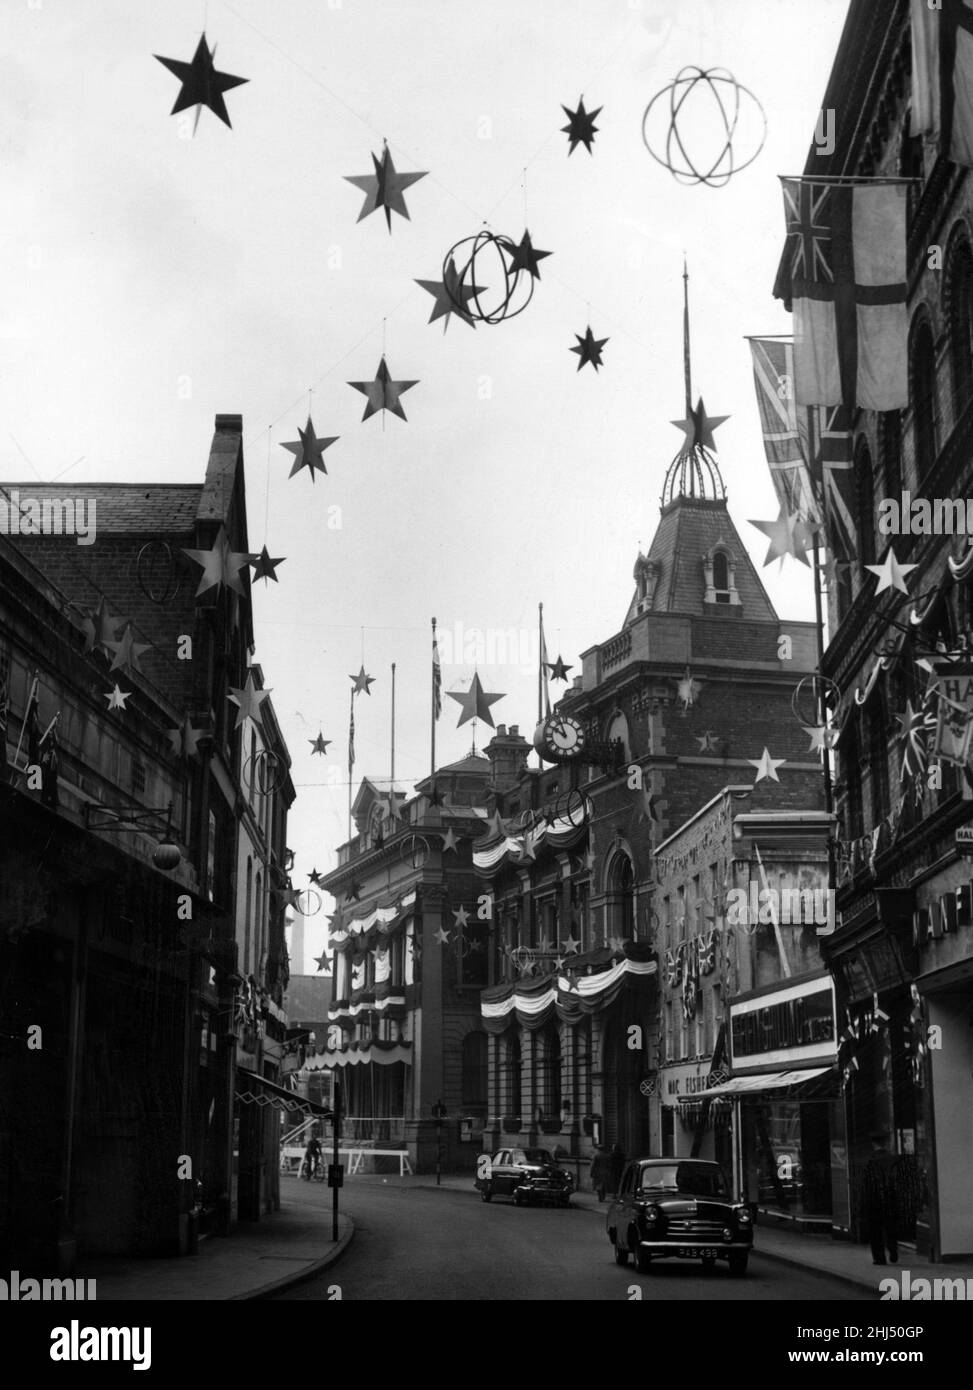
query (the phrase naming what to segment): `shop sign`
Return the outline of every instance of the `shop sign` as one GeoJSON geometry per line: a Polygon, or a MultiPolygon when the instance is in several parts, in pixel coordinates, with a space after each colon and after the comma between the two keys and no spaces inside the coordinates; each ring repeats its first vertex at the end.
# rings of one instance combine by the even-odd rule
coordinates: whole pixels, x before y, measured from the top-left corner
{"type": "Polygon", "coordinates": [[[731,1005],[731,1050],[734,1068],[742,1062],[751,1064],[772,1060],[785,1065],[789,1052],[798,1054],[792,1060],[804,1060],[815,1054],[834,1055],[836,1043],[835,1037],[833,984],[830,979],[819,979],[801,988],[794,987],[766,996],[731,1005]]]}

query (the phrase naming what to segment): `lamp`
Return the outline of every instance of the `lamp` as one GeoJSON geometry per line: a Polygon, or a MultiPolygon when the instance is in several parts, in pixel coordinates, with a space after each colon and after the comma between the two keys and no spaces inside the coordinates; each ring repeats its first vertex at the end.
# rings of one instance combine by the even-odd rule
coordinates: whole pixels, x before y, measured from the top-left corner
{"type": "Polygon", "coordinates": [[[153,866],[165,872],[173,872],[181,862],[181,852],[172,833],[172,801],[167,807],[158,809],[144,808],[135,809],[123,806],[107,806],[88,801],[84,808],[84,822],[87,829],[94,830],[111,829],[122,832],[155,834],[160,837],[152,855],[153,866]]]}

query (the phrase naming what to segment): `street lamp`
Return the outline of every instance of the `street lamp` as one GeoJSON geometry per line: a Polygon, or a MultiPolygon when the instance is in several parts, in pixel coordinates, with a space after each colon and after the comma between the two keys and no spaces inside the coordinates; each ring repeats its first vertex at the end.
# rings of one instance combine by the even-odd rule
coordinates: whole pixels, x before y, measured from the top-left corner
{"type": "Polygon", "coordinates": [[[182,856],[172,832],[172,801],[164,808],[134,808],[123,806],[109,806],[89,801],[84,808],[84,822],[87,829],[94,830],[111,829],[128,833],[145,833],[159,835],[159,841],[152,853],[153,866],[165,872],[171,872],[179,866],[182,856]]]}

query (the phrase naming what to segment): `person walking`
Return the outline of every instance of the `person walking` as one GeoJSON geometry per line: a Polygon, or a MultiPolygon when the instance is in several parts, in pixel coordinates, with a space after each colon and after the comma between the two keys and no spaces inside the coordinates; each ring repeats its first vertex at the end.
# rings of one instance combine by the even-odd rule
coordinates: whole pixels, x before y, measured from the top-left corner
{"type": "Polygon", "coordinates": [[[897,1159],[887,1149],[888,1134],[883,1130],[874,1130],[870,1136],[873,1151],[864,1169],[863,1182],[864,1211],[874,1264],[884,1266],[888,1262],[895,1264],[898,1259],[898,1229],[899,1207],[897,1177],[897,1159]]]}
{"type": "Polygon", "coordinates": [[[599,1202],[604,1202],[611,1176],[610,1156],[603,1147],[598,1149],[591,1162],[591,1168],[590,1172],[592,1188],[598,1195],[599,1202]]]}
{"type": "Polygon", "coordinates": [[[316,1175],[322,1154],[320,1139],[315,1133],[310,1139],[307,1145],[305,1156],[305,1170],[308,1180],[313,1179],[316,1175]]]}
{"type": "Polygon", "coordinates": [[[621,1184],[621,1179],[625,1166],[626,1160],[624,1152],[617,1143],[612,1146],[609,1156],[610,1190],[616,1194],[621,1184]]]}

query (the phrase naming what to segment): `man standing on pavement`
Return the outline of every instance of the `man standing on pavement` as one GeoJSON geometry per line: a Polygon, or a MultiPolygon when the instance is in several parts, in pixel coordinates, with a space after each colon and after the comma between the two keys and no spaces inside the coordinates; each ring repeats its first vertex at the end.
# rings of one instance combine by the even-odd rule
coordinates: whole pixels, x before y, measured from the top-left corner
{"type": "Polygon", "coordinates": [[[887,1149],[887,1133],[883,1130],[876,1130],[870,1136],[872,1153],[865,1167],[863,1181],[864,1210],[874,1265],[886,1265],[886,1248],[889,1262],[898,1263],[898,1215],[897,1160],[887,1149]]]}

